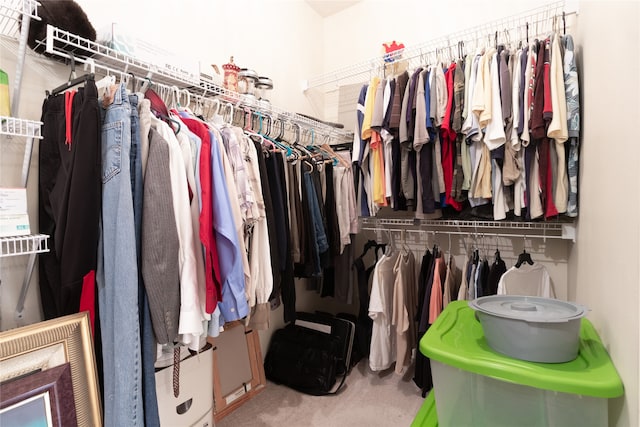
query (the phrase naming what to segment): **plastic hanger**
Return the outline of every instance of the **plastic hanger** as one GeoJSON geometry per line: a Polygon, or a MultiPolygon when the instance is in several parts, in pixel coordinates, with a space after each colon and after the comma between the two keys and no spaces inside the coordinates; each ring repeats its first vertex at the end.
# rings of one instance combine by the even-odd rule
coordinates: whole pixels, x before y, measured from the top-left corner
{"type": "Polygon", "coordinates": [[[111,75],[107,75],[95,82],[97,89],[100,90],[109,87],[117,82],[115,76],[111,75]]]}
{"type": "Polygon", "coordinates": [[[523,249],[523,251],[518,257],[518,258],[517,262],[515,266],[516,268],[520,268],[522,264],[526,262],[527,264],[531,265],[535,264],[534,263],[530,255],[526,250],[527,249],[523,249]]]}
{"type": "MultiPolygon", "coordinates": [[[[266,139],[272,143],[277,147],[285,151],[287,159],[294,156],[294,150],[289,146],[283,143],[283,141],[276,138],[276,139],[267,136],[266,139]]],[[[259,119],[259,123],[260,133],[262,133],[263,123],[263,118],[264,116],[260,113],[258,113],[259,119]]],[[[270,116],[267,116],[269,120],[269,128],[271,128],[271,122],[272,120],[270,116]]],[[[296,158],[297,160],[297,155],[296,158]]]]}
{"type": "Polygon", "coordinates": [[[228,114],[228,119],[224,122],[228,125],[233,125],[233,118],[235,113],[233,104],[229,103],[228,101],[225,105],[225,109],[223,112],[223,118],[228,114]]]}
{"type": "Polygon", "coordinates": [[[376,240],[374,240],[370,239],[365,243],[362,254],[357,258],[363,258],[371,248],[377,248],[378,244],[376,240]]]}
{"type": "MultiPolygon", "coordinates": [[[[219,125],[224,125],[225,123],[223,115],[219,114],[220,106],[221,105],[219,100],[217,99],[213,99],[212,102],[214,108],[211,120],[214,124],[219,125]]],[[[232,105],[231,108],[233,108],[232,105]]]]}
{"type": "Polygon", "coordinates": [[[76,77],[75,62],[75,58],[71,53],[70,58],[70,63],[71,69],[69,77],[67,82],[55,88],[50,92],[46,91],[47,96],[51,95],[55,95],[60,93],[70,88],[86,82],[95,78],[95,73],[90,73],[86,74],[80,77],[76,77]]]}
{"type": "Polygon", "coordinates": [[[516,268],[520,268],[521,265],[525,262],[529,264],[529,265],[533,265],[534,263],[530,255],[526,250],[526,236],[523,236],[523,249],[522,253],[519,254],[517,262],[515,266],[516,268]]]}

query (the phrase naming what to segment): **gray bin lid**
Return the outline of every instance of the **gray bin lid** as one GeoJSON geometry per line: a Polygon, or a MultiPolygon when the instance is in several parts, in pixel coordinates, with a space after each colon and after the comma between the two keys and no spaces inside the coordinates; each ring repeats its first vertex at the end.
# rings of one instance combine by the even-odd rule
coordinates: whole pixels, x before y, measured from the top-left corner
{"type": "Polygon", "coordinates": [[[478,298],[469,302],[469,306],[477,311],[504,318],[520,320],[529,322],[550,323],[566,322],[583,317],[587,314],[588,309],[581,305],[569,302],[548,298],[528,296],[506,295],[493,295],[478,298]]]}

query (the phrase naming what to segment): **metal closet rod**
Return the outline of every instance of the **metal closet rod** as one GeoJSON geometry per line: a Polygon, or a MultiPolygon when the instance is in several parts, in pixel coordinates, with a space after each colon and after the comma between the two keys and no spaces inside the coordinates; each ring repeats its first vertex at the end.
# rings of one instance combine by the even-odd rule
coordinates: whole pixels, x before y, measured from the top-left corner
{"type": "Polygon", "coordinates": [[[387,232],[403,232],[419,234],[430,234],[434,236],[438,234],[451,235],[458,235],[476,237],[482,236],[489,237],[500,237],[515,238],[534,239],[538,238],[546,241],[546,239],[558,239],[563,240],[562,236],[542,234],[527,234],[484,232],[484,231],[480,233],[472,231],[467,232],[454,230],[450,231],[436,230],[425,230],[407,229],[378,227],[363,227],[360,229],[364,231],[387,232]]]}

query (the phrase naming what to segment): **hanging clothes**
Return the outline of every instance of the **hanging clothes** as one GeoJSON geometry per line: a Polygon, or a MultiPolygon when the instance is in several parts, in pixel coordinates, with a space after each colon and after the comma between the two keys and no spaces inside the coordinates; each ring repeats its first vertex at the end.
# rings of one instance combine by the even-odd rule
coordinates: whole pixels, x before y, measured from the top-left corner
{"type": "Polygon", "coordinates": [[[102,125],[102,225],[98,247],[98,263],[96,275],[103,356],[105,425],[142,425],[144,421],[141,362],[138,299],[138,274],[130,164],[131,136],[131,106],[124,85],[118,85],[112,93],[113,99],[101,99],[104,117],[102,125]],[[131,351],[119,352],[121,346],[125,346],[131,351]]]}
{"type": "Polygon", "coordinates": [[[500,221],[515,216],[526,220],[547,219],[561,215],[573,216],[569,201],[574,199],[577,166],[577,141],[570,140],[571,104],[568,86],[571,66],[575,70],[572,39],[567,62],[564,57],[566,38],[553,34],[544,40],[533,42],[519,49],[498,45],[461,57],[444,67],[440,62],[428,67],[422,65],[393,79],[372,81],[361,90],[368,95],[359,102],[359,116],[371,109],[372,125],[365,121],[353,146],[360,153],[357,157],[362,178],[359,182],[357,195],[363,216],[374,216],[380,208],[389,205],[395,210],[415,211],[415,219],[423,219],[430,215],[469,215],[483,219],[500,221]],[[388,139],[384,128],[385,118],[390,109],[388,139]],[[381,138],[375,135],[381,116],[382,122],[381,138]],[[441,208],[451,208],[449,212],[440,213],[441,208]]]}
{"type": "MultiPolygon", "coordinates": [[[[434,255],[436,250],[433,255],[428,249],[423,256],[418,279],[418,306],[416,318],[418,325],[417,329],[418,333],[416,340],[424,335],[430,326],[428,321],[429,309],[429,304],[435,259],[434,255]]],[[[422,396],[426,396],[427,392],[432,389],[433,383],[429,359],[420,352],[416,352],[415,371],[413,381],[422,390],[422,396]]]]}
{"type": "Polygon", "coordinates": [[[551,284],[550,277],[546,268],[541,263],[534,263],[532,266],[524,262],[519,268],[514,266],[508,269],[502,276],[499,281],[497,291],[497,295],[514,295],[537,296],[549,298],[555,298],[555,293],[551,284]]]}
{"type": "Polygon", "coordinates": [[[446,276],[446,271],[447,267],[442,253],[441,252],[435,257],[435,262],[433,276],[433,282],[431,287],[431,291],[429,305],[429,311],[428,320],[429,324],[433,324],[443,309],[443,287],[446,276]]]}
{"type": "Polygon", "coordinates": [[[395,280],[393,286],[392,316],[391,323],[395,327],[396,335],[396,357],[395,372],[402,375],[410,364],[412,356],[412,350],[417,346],[416,335],[415,314],[417,303],[417,288],[415,270],[415,258],[411,251],[402,251],[397,258],[393,270],[395,276],[395,280]]]}
{"type": "Polygon", "coordinates": [[[395,252],[390,254],[384,254],[377,263],[373,273],[368,314],[373,321],[370,352],[369,353],[369,366],[372,371],[380,371],[388,369],[396,360],[396,328],[392,321],[393,308],[394,276],[394,267],[399,254],[395,252]]]}
{"type": "Polygon", "coordinates": [[[96,270],[99,222],[101,207],[101,177],[100,110],[97,97],[97,89],[93,80],[88,80],[83,88],[78,89],[69,104],[65,106],[65,94],[52,95],[43,101],[41,120],[43,124],[39,155],[39,231],[50,236],[50,252],[39,255],[39,284],[44,318],[49,319],[78,312],[83,289],[94,289],[94,281],[85,281],[85,277],[96,270]]]}
{"type": "Polygon", "coordinates": [[[500,256],[499,251],[496,251],[496,255],[493,263],[491,264],[487,281],[485,295],[496,295],[498,291],[498,285],[504,273],[507,271],[506,264],[500,256]]]}

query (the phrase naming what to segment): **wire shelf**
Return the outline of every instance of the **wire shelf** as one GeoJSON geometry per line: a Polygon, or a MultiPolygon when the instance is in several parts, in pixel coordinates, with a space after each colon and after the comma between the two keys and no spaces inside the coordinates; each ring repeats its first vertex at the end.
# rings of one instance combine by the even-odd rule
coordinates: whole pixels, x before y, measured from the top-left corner
{"type": "Polygon", "coordinates": [[[264,112],[317,130],[324,134],[346,140],[353,136],[350,132],[335,128],[301,115],[270,105],[265,105],[241,94],[226,89],[204,77],[185,70],[181,67],[170,64],[159,65],[146,62],[111,48],[49,25],[47,29],[47,39],[40,42],[40,49],[46,46],[46,52],[59,57],[69,59],[94,67],[108,73],[120,73],[124,75],[129,74],[140,80],[150,79],[155,83],[180,90],[184,89],[197,96],[207,97],[218,97],[237,106],[241,106],[264,112]]]}
{"type": "Polygon", "coordinates": [[[23,16],[28,16],[33,19],[40,20],[42,19],[38,16],[38,8],[41,4],[34,0],[2,0],[2,5],[0,5],[0,33],[1,35],[17,39],[20,34],[20,21],[23,16]]]}
{"type": "Polygon", "coordinates": [[[424,65],[428,62],[434,61],[439,54],[443,59],[457,56],[458,42],[463,42],[467,50],[474,47],[482,46],[500,41],[504,42],[509,41],[514,42],[525,39],[527,35],[531,40],[544,34],[551,29],[550,25],[555,17],[561,16],[565,7],[565,0],[561,0],[545,4],[533,9],[508,17],[483,24],[461,31],[446,35],[409,47],[340,68],[327,73],[309,78],[307,82],[307,89],[323,87],[332,84],[341,85],[363,83],[374,75],[382,76],[398,61],[406,61],[409,69],[424,65]]]}
{"type": "Polygon", "coordinates": [[[71,53],[77,61],[80,57],[80,62],[87,63],[87,58],[92,58],[95,63],[114,69],[120,69],[124,74],[131,73],[138,76],[142,76],[152,73],[155,81],[170,85],[175,85],[181,88],[199,84],[199,76],[178,66],[173,66],[169,64],[154,64],[143,61],[114,49],[53,26],[47,25],[46,52],[69,59],[71,53]]]}
{"type": "Polygon", "coordinates": [[[575,241],[575,223],[558,221],[542,222],[494,221],[448,220],[402,219],[363,217],[359,219],[361,230],[402,230],[414,232],[472,235],[488,234],[509,237],[517,237],[570,240],[575,241]]]}
{"type": "Polygon", "coordinates": [[[0,257],[5,257],[40,253],[49,252],[48,241],[49,235],[37,234],[35,235],[8,237],[0,237],[0,257]]]}
{"type": "Polygon", "coordinates": [[[42,122],[4,116],[0,116],[0,134],[4,135],[42,139],[41,130],[42,122]]]}

